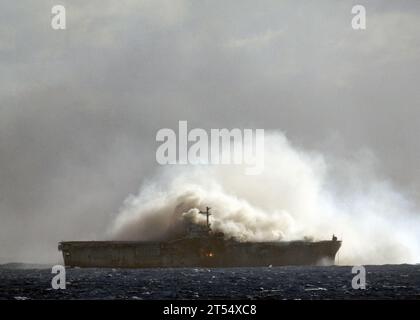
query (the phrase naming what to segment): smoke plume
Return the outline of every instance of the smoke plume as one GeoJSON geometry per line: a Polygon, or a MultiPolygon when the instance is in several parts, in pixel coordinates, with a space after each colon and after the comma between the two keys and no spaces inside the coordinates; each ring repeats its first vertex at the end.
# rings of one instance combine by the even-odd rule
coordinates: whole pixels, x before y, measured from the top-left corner
{"type": "Polygon", "coordinates": [[[344,241],[340,253],[340,264],[414,263],[420,261],[420,221],[412,203],[386,180],[376,173],[374,157],[368,152],[356,152],[353,161],[327,157],[315,152],[301,150],[291,145],[281,133],[270,133],[265,136],[265,169],[259,176],[246,176],[242,167],[226,165],[208,166],[187,165],[164,167],[160,176],[142,186],[137,196],[131,195],[125,201],[109,231],[110,238],[120,240],[150,240],[165,239],[178,229],[184,218],[195,219],[195,223],[205,223],[205,216],[197,212],[211,206],[211,222],[213,230],[219,231],[243,241],[292,240],[307,238],[317,240],[330,239],[333,233],[344,241]]]}

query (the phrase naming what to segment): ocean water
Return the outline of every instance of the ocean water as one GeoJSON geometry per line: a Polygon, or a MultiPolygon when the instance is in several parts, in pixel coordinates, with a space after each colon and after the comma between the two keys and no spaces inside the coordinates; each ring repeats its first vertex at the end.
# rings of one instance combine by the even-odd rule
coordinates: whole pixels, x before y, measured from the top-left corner
{"type": "Polygon", "coordinates": [[[66,269],[66,290],[52,290],[51,281],[54,275],[50,269],[27,269],[4,266],[0,269],[0,299],[15,299],[19,300],[32,299],[420,299],[420,265],[383,265],[383,266],[366,266],[366,289],[352,289],[353,267],[345,266],[315,267],[283,267],[210,269],[200,268],[158,269],[66,269]]]}

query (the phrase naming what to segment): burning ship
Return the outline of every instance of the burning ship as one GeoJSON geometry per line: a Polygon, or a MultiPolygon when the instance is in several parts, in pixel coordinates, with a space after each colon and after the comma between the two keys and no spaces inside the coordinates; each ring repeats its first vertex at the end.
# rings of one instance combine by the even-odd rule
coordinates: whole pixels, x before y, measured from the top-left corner
{"type": "Polygon", "coordinates": [[[342,243],[333,235],[332,240],[320,241],[282,241],[260,242],[244,242],[231,238],[227,239],[222,232],[213,232],[209,221],[211,208],[207,207],[205,212],[199,212],[206,215],[206,225],[189,223],[183,236],[165,241],[78,241],[60,242],[58,248],[62,253],[65,266],[74,267],[141,268],[186,267],[250,267],[296,265],[330,265],[335,263],[335,257],[342,243]]]}

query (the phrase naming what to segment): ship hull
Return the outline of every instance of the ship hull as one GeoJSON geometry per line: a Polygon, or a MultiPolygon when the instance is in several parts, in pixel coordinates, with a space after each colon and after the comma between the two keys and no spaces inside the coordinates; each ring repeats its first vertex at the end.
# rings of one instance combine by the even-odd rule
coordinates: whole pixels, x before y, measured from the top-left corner
{"type": "Polygon", "coordinates": [[[182,239],[177,241],[165,242],[142,242],[88,241],[61,242],[58,249],[62,251],[65,266],[71,267],[136,268],[159,268],[190,267],[250,267],[296,265],[329,265],[334,264],[336,254],[341,245],[341,241],[324,241],[314,242],[302,241],[280,242],[246,242],[228,241],[220,239],[182,239]]]}

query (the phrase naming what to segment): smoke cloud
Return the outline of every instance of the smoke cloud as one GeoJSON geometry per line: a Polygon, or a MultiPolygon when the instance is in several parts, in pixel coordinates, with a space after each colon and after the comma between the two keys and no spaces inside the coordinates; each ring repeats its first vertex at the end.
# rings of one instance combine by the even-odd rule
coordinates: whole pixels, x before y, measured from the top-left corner
{"type": "Polygon", "coordinates": [[[374,161],[369,153],[361,152],[358,162],[350,162],[338,159],[328,159],[319,153],[301,150],[291,145],[282,133],[271,133],[266,136],[265,171],[259,176],[246,176],[240,166],[178,166],[166,167],[156,181],[144,184],[138,195],[128,197],[110,229],[110,237],[119,240],[160,240],[169,236],[186,215],[203,224],[206,218],[197,212],[210,205],[212,228],[243,241],[261,241],[292,240],[310,238],[315,240],[328,239],[335,233],[344,242],[340,252],[340,263],[347,264],[413,263],[419,261],[420,220],[413,210],[410,201],[396,191],[390,183],[374,174],[374,161]]]}

